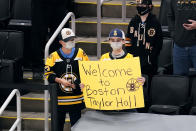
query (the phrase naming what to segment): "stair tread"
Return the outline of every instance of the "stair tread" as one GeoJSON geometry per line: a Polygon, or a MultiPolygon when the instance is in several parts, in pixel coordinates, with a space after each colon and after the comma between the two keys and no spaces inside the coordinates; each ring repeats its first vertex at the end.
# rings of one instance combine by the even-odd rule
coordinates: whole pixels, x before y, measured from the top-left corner
{"type": "MultiPolygon", "coordinates": [[[[122,21],[122,18],[113,18],[103,17],[101,21],[103,25],[104,24],[123,24],[128,25],[129,21],[130,23],[130,18],[126,18],[125,22],[122,21]]],[[[80,17],[82,18],[77,18],[76,21],[76,23],[97,23],[97,17],[80,17]]]]}
{"type": "MultiPolygon", "coordinates": [[[[23,119],[28,118],[44,118],[44,111],[43,113],[41,112],[21,112],[21,116],[23,119]]],[[[16,111],[11,111],[5,110],[7,111],[4,111],[2,115],[1,114],[0,118],[4,117],[11,118],[9,117],[13,118],[17,117],[17,115],[16,111]]]]}
{"type": "Polygon", "coordinates": [[[30,98],[42,98],[43,100],[44,96],[44,93],[39,92],[41,93],[31,92],[26,94],[22,96],[21,95],[21,99],[30,98]]]}
{"type": "MultiPolygon", "coordinates": [[[[92,43],[96,43],[97,41],[97,37],[77,37],[76,39],[76,43],[85,42],[92,43]]],[[[102,37],[101,40],[101,42],[105,42],[108,43],[108,37],[102,37]]]]}
{"type": "MultiPolygon", "coordinates": [[[[102,3],[105,4],[120,4],[121,6],[122,2],[121,0],[106,0],[102,3]]],[[[75,0],[76,3],[92,3],[96,4],[97,2],[97,0],[75,0]]],[[[156,5],[161,5],[161,0],[155,0],[157,1],[153,0],[153,4],[156,5]]],[[[130,2],[134,2],[135,4],[135,0],[126,0],[126,4],[130,4],[131,6],[130,2]]]]}

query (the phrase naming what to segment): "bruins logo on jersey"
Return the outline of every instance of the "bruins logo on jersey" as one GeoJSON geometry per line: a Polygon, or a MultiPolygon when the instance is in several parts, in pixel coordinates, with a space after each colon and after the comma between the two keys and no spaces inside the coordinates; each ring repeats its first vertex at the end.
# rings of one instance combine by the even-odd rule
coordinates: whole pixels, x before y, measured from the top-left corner
{"type": "Polygon", "coordinates": [[[134,33],[134,27],[130,27],[130,33],[134,33]]]}
{"type": "Polygon", "coordinates": [[[148,35],[151,37],[155,36],[156,32],[154,28],[150,28],[148,31],[148,35]]]}
{"type": "MultiPolygon", "coordinates": [[[[68,73],[64,74],[60,77],[62,78],[73,84],[74,82],[77,78],[78,77],[74,74],[68,73]]],[[[60,84],[60,87],[63,92],[69,93],[73,93],[73,88],[69,86],[67,87],[63,86],[65,85],[60,84]]]]}

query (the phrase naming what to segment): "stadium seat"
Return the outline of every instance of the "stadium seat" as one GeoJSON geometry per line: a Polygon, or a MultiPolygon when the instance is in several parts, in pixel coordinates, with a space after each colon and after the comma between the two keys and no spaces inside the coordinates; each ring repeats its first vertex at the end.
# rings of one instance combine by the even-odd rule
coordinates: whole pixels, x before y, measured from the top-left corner
{"type": "Polygon", "coordinates": [[[13,5],[12,14],[12,18],[9,22],[8,26],[10,27],[15,26],[23,26],[21,27],[28,26],[26,27],[31,26],[31,0],[14,0],[13,5]]]}
{"type": "Polygon", "coordinates": [[[173,70],[172,59],[173,44],[173,40],[170,38],[163,38],[163,44],[162,49],[159,56],[158,61],[158,74],[171,74],[173,73],[172,68],[173,70]]]}
{"type": "Polygon", "coordinates": [[[24,39],[23,36],[23,32],[10,30],[1,30],[0,33],[0,45],[2,48],[1,47],[2,52],[4,49],[4,54],[3,58],[6,59],[14,60],[20,58],[24,57],[23,56],[23,43],[24,39]]]}
{"type": "Polygon", "coordinates": [[[12,30],[16,30],[24,32],[24,62],[25,66],[29,66],[31,63],[31,53],[29,52],[32,48],[31,41],[31,32],[32,28],[31,15],[31,0],[13,0],[12,15],[12,20],[11,18],[8,24],[8,29],[12,30]]]}
{"type": "Polygon", "coordinates": [[[11,14],[10,12],[10,8],[11,4],[10,6],[10,0],[0,0],[0,26],[1,28],[5,28],[6,26],[6,24],[8,20],[9,19],[11,14]]]}
{"type": "Polygon", "coordinates": [[[171,1],[169,0],[162,0],[161,3],[161,5],[159,15],[159,20],[162,27],[163,35],[165,37],[170,37],[170,33],[168,29],[167,15],[168,3],[171,1]]]}
{"type": "Polygon", "coordinates": [[[159,15],[159,20],[161,25],[164,26],[168,26],[167,19],[167,8],[168,10],[167,5],[167,1],[170,1],[168,0],[161,0],[161,5],[159,15]]]}
{"type": "Polygon", "coordinates": [[[22,80],[23,76],[22,65],[23,53],[23,49],[24,37],[23,32],[17,31],[5,30],[1,30],[0,33],[0,68],[0,82],[14,82],[22,80]]]}
{"type": "Polygon", "coordinates": [[[169,27],[167,26],[161,26],[162,30],[163,37],[166,37],[171,38],[170,32],[169,31],[169,27]]]}
{"type": "Polygon", "coordinates": [[[191,94],[192,98],[192,107],[190,111],[190,114],[195,115],[196,115],[196,77],[193,79],[192,86],[191,94]]]}
{"type": "MultiPolygon", "coordinates": [[[[22,65],[23,59],[23,45],[24,37],[23,32],[18,31],[4,30],[0,30],[0,83],[17,83],[22,81],[23,79],[23,69],[22,65]]],[[[0,88],[0,104],[2,104],[10,93],[11,93],[12,89],[4,88],[0,88]]],[[[14,96],[14,99],[10,102],[9,106],[11,106],[15,107],[16,100],[14,96]]],[[[20,90],[21,95],[22,94],[26,93],[26,91],[20,90]]]]}
{"type": "Polygon", "coordinates": [[[184,112],[184,107],[186,107],[188,102],[189,96],[189,80],[187,77],[181,76],[180,76],[161,75],[157,76],[154,76],[152,80],[150,93],[151,105],[149,109],[150,114],[151,113],[162,114],[173,115],[180,114],[184,112]]]}
{"type": "Polygon", "coordinates": [[[196,76],[196,69],[192,67],[188,69],[190,70],[189,71],[188,75],[191,76],[196,76]]]}

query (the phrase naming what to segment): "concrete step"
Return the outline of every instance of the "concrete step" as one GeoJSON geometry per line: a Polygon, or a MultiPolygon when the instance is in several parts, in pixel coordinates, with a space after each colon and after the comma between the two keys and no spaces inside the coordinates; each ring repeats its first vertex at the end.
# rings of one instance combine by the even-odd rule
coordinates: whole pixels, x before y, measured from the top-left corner
{"type": "MultiPolygon", "coordinates": [[[[85,16],[92,17],[96,17],[97,15],[97,0],[75,0],[76,4],[77,14],[79,17],[85,16]]],[[[102,9],[102,15],[103,17],[120,18],[122,17],[122,1],[120,0],[106,0],[103,2],[102,9]]],[[[126,7],[127,7],[126,11],[127,11],[126,17],[131,18],[129,17],[133,17],[137,12],[136,9],[135,0],[127,0],[126,3],[126,7]]],[[[158,16],[159,14],[159,13],[161,2],[160,0],[153,0],[154,7],[152,12],[158,16]]]]}
{"type": "MultiPolygon", "coordinates": [[[[43,131],[44,129],[44,113],[32,112],[22,112],[22,130],[25,131],[25,130],[32,131],[43,131]]],[[[12,126],[16,119],[16,112],[12,111],[6,111],[4,112],[3,113],[1,117],[0,115],[0,129],[10,129],[11,125],[12,126]]],[[[70,121],[68,117],[67,117],[65,121],[66,123],[64,129],[64,131],[70,131],[70,121]]],[[[51,120],[49,118],[49,126],[51,120]]]]}
{"type": "MultiPolygon", "coordinates": [[[[97,36],[97,18],[95,17],[83,17],[76,19],[76,35],[79,36],[92,37],[97,36]]],[[[102,35],[103,37],[107,37],[109,33],[112,29],[117,28],[124,30],[126,32],[127,32],[127,28],[129,23],[131,19],[129,18],[128,17],[124,23],[120,18],[112,18],[104,17],[101,22],[102,26],[102,35]]]]}
{"type": "Polygon", "coordinates": [[[44,93],[31,92],[25,95],[21,96],[21,108],[22,112],[44,112],[44,93]]]}
{"type": "MultiPolygon", "coordinates": [[[[24,112],[44,112],[44,93],[40,94],[42,93],[33,92],[31,92],[25,95],[21,96],[21,111],[24,112]]],[[[16,107],[9,107],[9,110],[16,111],[16,107]]],[[[50,106],[49,107],[50,109],[50,106]]]]}
{"type": "MultiPolygon", "coordinates": [[[[98,36],[97,35],[97,18],[95,17],[82,17],[77,19],[76,20],[76,35],[80,37],[83,39],[89,38],[89,40],[91,40],[90,38],[98,36]]],[[[112,29],[117,28],[122,29],[125,33],[126,34],[129,22],[130,22],[131,18],[127,18],[124,23],[121,18],[113,18],[103,17],[101,21],[102,37],[103,40],[102,41],[105,42],[104,40],[108,37],[109,33],[112,29]]],[[[170,37],[170,34],[168,30],[168,26],[162,26],[162,29],[164,37],[170,37]]]]}
{"type": "MultiPolygon", "coordinates": [[[[97,38],[95,37],[80,37],[76,39],[76,47],[81,48],[84,50],[89,57],[90,60],[98,60],[96,56],[97,54],[97,38]]],[[[101,54],[111,51],[111,50],[110,46],[108,42],[108,38],[106,37],[102,37],[101,42],[101,54]]]]}

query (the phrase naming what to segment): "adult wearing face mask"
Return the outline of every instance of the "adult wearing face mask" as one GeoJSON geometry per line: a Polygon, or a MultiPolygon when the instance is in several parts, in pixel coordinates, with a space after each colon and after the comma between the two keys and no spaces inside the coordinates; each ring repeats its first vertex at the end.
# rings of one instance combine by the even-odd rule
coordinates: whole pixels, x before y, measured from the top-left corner
{"type": "Polygon", "coordinates": [[[46,77],[50,83],[58,83],[57,96],[58,94],[58,104],[57,108],[58,118],[58,131],[63,131],[65,121],[65,117],[66,113],[69,113],[71,125],[72,126],[76,123],[81,116],[81,110],[85,107],[83,101],[83,96],[80,87],[81,87],[80,80],[78,62],[78,60],[87,61],[88,61],[88,57],[82,49],[75,48],[75,35],[72,30],[68,28],[64,28],[61,32],[61,40],[58,42],[60,43],[62,47],[58,50],[52,53],[47,59],[45,66],[46,73],[45,74],[46,77]]]}
{"type": "Polygon", "coordinates": [[[152,11],[153,6],[152,4],[152,0],[139,0],[141,1],[137,1],[137,5],[136,8],[138,12],[138,14],[133,17],[130,22],[127,30],[126,39],[126,49],[127,51],[135,56],[139,56],[140,57],[141,67],[142,74],[147,74],[150,78],[157,73],[158,59],[159,54],[162,47],[162,43],[163,43],[161,26],[155,15],[151,13],[152,11]]]}

